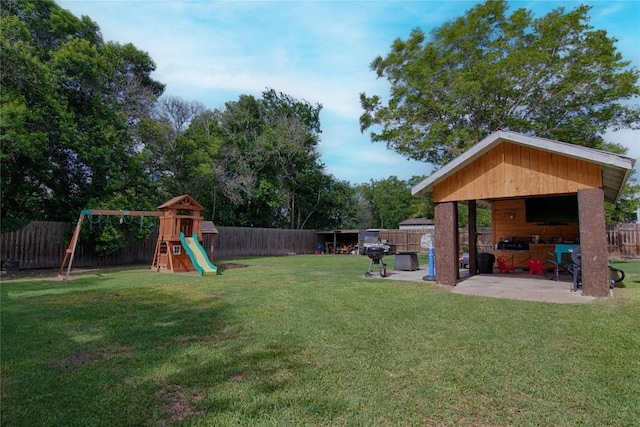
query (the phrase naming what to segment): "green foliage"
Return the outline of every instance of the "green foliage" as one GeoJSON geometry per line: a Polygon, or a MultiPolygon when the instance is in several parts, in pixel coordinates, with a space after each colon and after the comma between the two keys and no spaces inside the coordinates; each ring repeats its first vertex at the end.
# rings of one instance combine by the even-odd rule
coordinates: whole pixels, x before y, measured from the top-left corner
{"type": "Polygon", "coordinates": [[[227,102],[224,108],[210,111],[199,105],[175,98],[168,98],[161,102],[154,118],[141,121],[140,132],[146,166],[159,188],[159,192],[167,196],[187,193],[199,200],[205,208],[205,217],[213,219],[218,224],[240,226],[298,228],[324,228],[352,224],[355,213],[352,190],[325,173],[317,148],[320,131],[319,114],[322,106],[300,101],[270,89],[264,92],[261,99],[242,94],[236,102],[227,102]]]}
{"type": "Polygon", "coordinates": [[[632,128],[640,126],[640,107],[627,105],[623,102],[639,95],[638,70],[629,68],[629,61],[624,61],[605,31],[593,29],[588,23],[589,6],[579,6],[567,13],[562,7],[536,20],[527,9],[516,9],[510,16],[506,15],[507,3],[503,1],[487,1],[474,7],[461,17],[446,23],[432,32],[429,41],[420,29],[413,30],[407,40],[396,39],[386,57],[377,57],[370,66],[380,78],[386,78],[391,84],[389,99],[385,106],[380,96],[361,94],[362,115],[360,121],[362,131],[380,125],[383,130],[371,132],[372,141],[386,142],[388,147],[410,158],[442,165],[458,156],[476,142],[497,129],[506,129],[569,142],[595,148],[612,149],[601,137],[608,129],[632,128]]]}
{"type": "MultiPolygon", "coordinates": [[[[411,211],[409,218],[419,218],[434,219],[434,206],[433,202],[431,198],[417,197],[413,197],[410,199],[411,211]]],[[[413,188],[424,180],[427,176],[414,176],[408,180],[408,184],[409,188],[413,188]]]]}
{"type": "Polygon", "coordinates": [[[401,180],[394,176],[378,181],[372,180],[368,183],[360,185],[355,188],[356,197],[358,201],[358,228],[381,228],[396,229],[402,221],[412,218],[422,218],[433,219],[434,209],[432,200],[428,198],[415,197],[411,195],[411,189],[425,178],[424,176],[414,176],[407,181],[401,180]]]}
{"type": "Polygon", "coordinates": [[[411,188],[407,182],[399,179],[394,175],[386,179],[378,181],[372,180],[367,184],[362,184],[362,194],[365,200],[367,200],[371,210],[371,223],[366,227],[375,228],[381,228],[394,229],[398,228],[400,223],[406,219],[411,218],[413,213],[412,204],[415,198],[411,197],[411,188]]]}
{"type": "MultiPolygon", "coordinates": [[[[153,200],[152,206],[179,194],[189,194],[206,206],[205,216],[225,225],[301,228],[338,228],[354,225],[356,212],[353,189],[324,172],[317,146],[321,130],[319,114],[322,108],[268,88],[259,99],[244,95],[218,110],[208,111],[198,103],[171,97],[157,98],[165,87],[150,77],[156,66],[150,57],[130,44],[124,45],[103,41],[97,24],[86,17],[78,18],[49,0],[25,0],[5,3],[0,18],[0,35],[3,69],[0,79],[1,172],[3,179],[0,199],[2,216],[47,220],[75,220],[77,213],[84,208],[134,209],[131,200],[153,200]],[[118,200],[119,194],[130,200],[118,200]]],[[[135,228],[105,221],[88,236],[101,254],[113,253],[128,240],[137,238],[135,228]]]]}
{"type": "Polygon", "coordinates": [[[297,209],[299,217],[295,220],[301,225],[297,228],[328,230],[358,228],[357,218],[356,192],[348,182],[335,179],[332,175],[325,175],[319,168],[314,174],[305,178],[310,188],[316,192],[297,199],[301,205],[297,209]],[[302,217],[303,213],[307,216],[302,217]]]}
{"type": "Polygon", "coordinates": [[[2,167],[1,207],[3,216],[20,216],[43,220],[70,220],[93,198],[105,197],[115,191],[122,191],[143,178],[133,137],[136,125],[163,89],[163,85],[151,79],[149,75],[156,67],[148,55],[132,46],[103,42],[98,26],[87,17],[79,19],[49,0],[7,2],[0,17],[0,49],[2,53],[3,72],[0,77],[0,121],[2,140],[0,156],[2,167]]]}
{"type": "Polygon", "coordinates": [[[477,227],[491,227],[491,223],[492,219],[491,214],[491,209],[483,208],[477,208],[476,215],[476,223],[477,227]]]}
{"type": "Polygon", "coordinates": [[[6,232],[19,230],[23,228],[31,222],[31,219],[17,218],[3,218],[0,222],[0,232],[6,232]]]}
{"type": "MultiPolygon", "coordinates": [[[[476,227],[491,227],[491,209],[476,207],[476,227]]],[[[467,227],[469,223],[469,213],[468,206],[458,202],[458,227],[467,227]]]]}
{"type": "Polygon", "coordinates": [[[96,241],[95,252],[100,255],[108,255],[116,252],[121,249],[125,248],[127,244],[122,233],[118,230],[109,222],[102,230],[96,241]]]}
{"type": "Polygon", "coordinates": [[[623,193],[618,199],[615,204],[609,203],[605,203],[605,216],[607,224],[614,224],[634,222],[639,220],[637,213],[640,206],[640,199],[638,198],[640,194],[640,185],[638,185],[633,182],[628,182],[625,186],[623,193]]]}
{"type": "MultiPolygon", "coordinates": [[[[125,248],[132,241],[144,241],[153,233],[158,221],[156,217],[141,217],[122,214],[120,216],[88,216],[82,230],[81,239],[92,243],[96,253],[102,256],[111,254],[125,248]]],[[[139,193],[131,188],[122,193],[115,193],[109,198],[91,201],[88,205],[88,209],[120,210],[125,211],[156,211],[151,198],[139,193]]]]}

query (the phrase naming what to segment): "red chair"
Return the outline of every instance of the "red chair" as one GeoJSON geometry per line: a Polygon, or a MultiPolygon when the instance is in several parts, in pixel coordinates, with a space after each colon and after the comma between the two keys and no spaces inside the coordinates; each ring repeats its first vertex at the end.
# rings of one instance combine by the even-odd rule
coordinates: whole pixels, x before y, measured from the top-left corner
{"type": "Polygon", "coordinates": [[[507,264],[503,258],[497,258],[496,263],[497,261],[499,272],[502,273],[507,273],[514,272],[515,270],[513,263],[509,264],[507,264]]]}
{"type": "Polygon", "coordinates": [[[530,275],[536,274],[536,273],[541,276],[545,275],[544,265],[543,264],[542,260],[535,258],[530,258],[528,262],[529,264],[529,271],[530,275]]]}

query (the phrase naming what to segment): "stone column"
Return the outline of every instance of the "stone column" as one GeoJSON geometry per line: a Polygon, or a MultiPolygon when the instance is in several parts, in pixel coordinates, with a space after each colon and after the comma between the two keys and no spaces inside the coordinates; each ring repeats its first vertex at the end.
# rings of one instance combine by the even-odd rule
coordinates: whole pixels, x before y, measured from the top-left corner
{"type": "Polygon", "coordinates": [[[598,297],[609,296],[608,250],[606,237],[604,203],[604,193],[601,188],[579,190],[577,194],[578,198],[579,211],[582,281],[583,295],[598,297]]]}
{"type": "Polygon", "coordinates": [[[458,278],[458,252],[457,203],[455,202],[437,203],[434,208],[435,220],[435,274],[437,283],[443,285],[455,286],[458,278]]]}

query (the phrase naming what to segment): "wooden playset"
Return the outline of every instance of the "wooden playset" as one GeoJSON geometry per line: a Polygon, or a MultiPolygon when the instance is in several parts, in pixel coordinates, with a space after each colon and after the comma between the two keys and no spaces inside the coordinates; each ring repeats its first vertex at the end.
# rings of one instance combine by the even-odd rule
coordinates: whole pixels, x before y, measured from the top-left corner
{"type": "MultiPolygon", "coordinates": [[[[157,211],[92,210],[88,209],[81,211],[74,233],[60,269],[58,278],[62,280],[68,280],[79,235],[84,219],[91,216],[108,216],[159,217],[159,232],[152,263],[151,269],[158,272],[165,272],[170,273],[196,271],[201,275],[216,275],[218,271],[217,267],[211,263],[207,254],[200,242],[202,238],[203,222],[201,212],[204,208],[196,201],[188,195],[183,195],[174,198],[159,206],[157,211]],[[66,275],[62,275],[66,265],[66,275]]],[[[212,239],[218,231],[214,229],[212,239]]]]}
{"type": "Polygon", "coordinates": [[[217,275],[217,268],[209,262],[206,252],[200,244],[198,238],[201,238],[203,220],[200,213],[204,208],[188,195],[175,197],[157,208],[162,212],[160,220],[159,234],[153,259],[152,269],[161,272],[184,272],[197,270],[201,275],[217,275]]]}

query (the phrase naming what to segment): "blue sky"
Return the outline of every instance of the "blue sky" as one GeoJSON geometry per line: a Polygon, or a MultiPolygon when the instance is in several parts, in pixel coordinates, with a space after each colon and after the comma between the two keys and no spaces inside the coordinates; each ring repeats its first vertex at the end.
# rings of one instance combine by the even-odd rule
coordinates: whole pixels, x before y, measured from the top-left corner
{"type": "MultiPolygon", "coordinates": [[[[395,38],[406,39],[413,28],[421,28],[425,33],[463,14],[479,2],[471,1],[282,1],[129,0],[64,0],[57,3],[77,16],[86,15],[98,24],[105,40],[132,44],[151,55],[157,66],[154,78],[166,84],[165,94],[200,102],[210,109],[223,108],[225,102],[236,101],[242,93],[259,97],[267,87],[308,102],[322,104],[321,123],[323,131],[319,148],[328,173],[354,184],[384,179],[394,175],[405,181],[415,175],[428,175],[432,168],[427,164],[409,160],[387,149],[384,143],[371,143],[368,133],[360,133],[358,118],[362,112],[359,103],[359,93],[387,97],[389,86],[385,79],[378,79],[369,67],[376,55],[385,56],[395,38]]],[[[640,0],[620,1],[511,1],[510,11],[524,7],[539,17],[560,6],[570,10],[582,3],[591,5],[591,25],[617,39],[617,48],[633,66],[640,68],[640,0]]],[[[630,157],[640,158],[640,131],[623,131],[607,134],[608,140],[628,146],[630,157]]]]}

